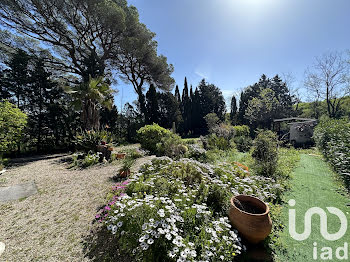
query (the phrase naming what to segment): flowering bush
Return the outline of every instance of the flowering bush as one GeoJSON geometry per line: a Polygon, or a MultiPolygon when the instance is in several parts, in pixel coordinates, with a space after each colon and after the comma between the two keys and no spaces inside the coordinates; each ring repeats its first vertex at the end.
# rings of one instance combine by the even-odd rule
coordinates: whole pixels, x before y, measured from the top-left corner
{"type": "Polygon", "coordinates": [[[230,197],[235,194],[243,193],[257,196],[263,200],[274,199],[276,190],[280,187],[271,179],[260,177],[238,177],[234,170],[224,165],[216,167],[189,159],[182,159],[175,161],[167,157],[155,158],[141,167],[138,173],[129,180],[126,189],[121,184],[117,184],[118,190],[111,202],[106,206],[98,216],[98,220],[102,218],[109,230],[115,235],[122,250],[134,258],[134,261],[226,261],[231,260],[244,249],[236,230],[232,229],[227,217],[230,197]]]}
{"type": "Polygon", "coordinates": [[[315,141],[318,148],[319,148],[326,158],[334,167],[338,172],[346,177],[350,176],[350,122],[343,120],[332,120],[328,119],[321,122],[315,129],[313,137],[315,141]]]}

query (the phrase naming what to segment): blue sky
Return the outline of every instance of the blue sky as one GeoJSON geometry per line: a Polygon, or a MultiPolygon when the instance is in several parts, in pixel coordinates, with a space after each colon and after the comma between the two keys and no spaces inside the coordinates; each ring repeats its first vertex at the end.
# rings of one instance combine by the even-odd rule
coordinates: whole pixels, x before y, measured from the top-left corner
{"type": "MultiPolygon", "coordinates": [[[[302,86],[305,69],[313,64],[314,58],[328,51],[343,51],[349,49],[350,45],[350,1],[346,0],[175,0],[128,0],[129,4],[136,6],[139,12],[141,22],[145,23],[149,29],[156,33],[159,53],[165,55],[175,68],[173,76],[181,90],[185,75],[194,88],[199,82],[203,78],[219,87],[227,99],[234,94],[238,95],[243,88],[256,82],[263,73],[270,77],[276,74],[292,73],[296,78],[295,86],[302,86]]],[[[137,98],[131,86],[124,84],[121,79],[116,87],[119,91],[115,101],[118,107],[122,104],[133,101],[137,98]]]]}

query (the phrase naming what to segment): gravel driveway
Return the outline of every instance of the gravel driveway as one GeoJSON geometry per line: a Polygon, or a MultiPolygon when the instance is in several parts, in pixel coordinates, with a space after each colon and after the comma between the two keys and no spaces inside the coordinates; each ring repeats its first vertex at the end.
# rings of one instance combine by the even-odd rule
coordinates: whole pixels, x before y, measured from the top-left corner
{"type": "MultiPolygon", "coordinates": [[[[0,186],[9,186],[34,180],[38,188],[38,194],[19,200],[0,204],[0,242],[4,242],[6,246],[5,252],[0,256],[0,261],[91,261],[83,254],[83,242],[86,237],[96,226],[92,222],[97,211],[105,201],[106,194],[113,184],[111,177],[116,174],[120,163],[104,165],[100,165],[83,170],[67,169],[67,164],[63,161],[66,156],[58,155],[49,155],[51,156],[19,159],[5,174],[0,176],[0,186]]],[[[134,170],[151,157],[137,159],[134,170]]]]}

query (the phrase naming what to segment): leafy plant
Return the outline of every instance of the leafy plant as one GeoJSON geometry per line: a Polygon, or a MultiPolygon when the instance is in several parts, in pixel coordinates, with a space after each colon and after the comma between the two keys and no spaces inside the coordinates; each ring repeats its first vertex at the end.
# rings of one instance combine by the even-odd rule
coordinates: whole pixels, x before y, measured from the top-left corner
{"type": "Polygon", "coordinates": [[[97,131],[92,130],[90,131],[86,131],[82,132],[75,137],[75,142],[78,150],[81,150],[87,153],[90,151],[97,152],[97,145],[99,145],[102,143],[110,144],[114,142],[115,138],[115,136],[111,133],[105,130],[97,131]]]}
{"type": "Polygon", "coordinates": [[[121,167],[120,171],[130,171],[130,170],[132,166],[135,162],[135,159],[130,157],[126,157],[123,161],[122,167],[121,167]]]}

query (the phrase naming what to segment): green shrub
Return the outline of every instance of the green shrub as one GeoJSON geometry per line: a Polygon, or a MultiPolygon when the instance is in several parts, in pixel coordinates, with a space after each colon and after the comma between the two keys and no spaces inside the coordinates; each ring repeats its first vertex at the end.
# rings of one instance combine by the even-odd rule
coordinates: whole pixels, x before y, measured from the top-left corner
{"type": "Polygon", "coordinates": [[[234,143],[231,142],[233,141],[228,140],[223,137],[219,137],[215,134],[212,134],[207,136],[207,140],[206,145],[207,143],[207,149],[212,149],[227,150],[233,147],[234,147],[234,143]]]}
{"type": "Polygon", "coordinates": [[[253,149],[252,156],[255,160],[258,171],[258,174],[270,177],[274,177],[277,166],[278,158],[278,140],[276,134],[269,130],[260,131],[259,132],[253,143],[253,149]]]}
{"type": "Polygon", "coordinates": [[[213,127],[211,131],[212,131],[211,134],[215,134],[218,137],[226,139],[228,141],[232,139],[235,135],[235,130],[233,127],[233,126],[221,123],[221,124],[214,127],[213,127]]]}
{"type": "Polygon", "coordinates": [[[166,136],[162,137],[160,142],[156,145],[157,150],[156,153],[157,156],[166,156],[177,159],[183,156],[188,150],[187,146],[184,145],[182,140],[181,137],[175,134],[171,133],[172,134],[167,134],[166,136]]]}
{"type": "Polygon", "coordinates": [[[248,136],[235,136],[234,141],[236,145],[237,150],[241,152],[248,152],[250,149],[252,145],[252,139],[248,136]]]}
{"type": "Polygon", "coordinates": [[[332,164],[335,169],[339,174],[344,175],[345,180],[347,183],[348,188],[350,188],[350,181],[349,177],[350,173],[350,122],[346,120],[338,120],[324,119],[315,128],[313,137],[319,150],[320,150],[328,161],[332,164]]]}
{"type": "Polygon", "coordinates": [[[0,100],[0,160],[4,152],[12,151],[20,140],[23,130],[26,125],[27,121],[27,117],[25,113],[24,113],[14,105],[6,100],[0,100]]]}
{"type": "Polygon", "coordinates": [[[75,140],[76,146],[78,150],[81,150],[87,153],[90,151],[97,152],[97,145],[100,145],[102,141],[103,142],[110,144],[114,142],[115,140],[115,136],[110,132],[104,130],[100,131],[96,131],[92,130],[93,131],[86,131],[79,133],[81,134],[76,135],[75,140]]]}
{"type": "Polygon", "coordinates": [[[140,143],[142,148],[150,151],[151,154],[156,154],[157,152],[157,144],[161,142],[162,142],[162,138],[166,137],[170,137],[174,134],[171,131],[159,126],[158,124],[153,124],[151,125],[147,125],[139,129],[137,132],[138,139],[140,143]]]}
{"type": "Polygon", "coordinates": [[[211,134],[213,128],[215,128],[218,124],[219,126],[220,120],[216,113],[210,113],[208,114],[207,114],[204,118],[206,122],[207,126],[208,129],[211,134]]]}
{"type": "Polygon", "coordinates": [[[246,136],[246,137],[250,136],[250,130],[248,126],[246,125],[241,125],[239,126],[233,126],[233,128],[235,131],[235,136],[246,136]]]}
{"type": "Polygon", "coordinates": [[[196,138],[187,138],[183,139],[184,143],[188,145],[192,145],[197,143],[198,139],[196,138]]]}

